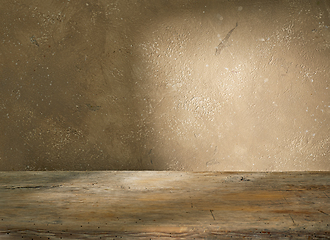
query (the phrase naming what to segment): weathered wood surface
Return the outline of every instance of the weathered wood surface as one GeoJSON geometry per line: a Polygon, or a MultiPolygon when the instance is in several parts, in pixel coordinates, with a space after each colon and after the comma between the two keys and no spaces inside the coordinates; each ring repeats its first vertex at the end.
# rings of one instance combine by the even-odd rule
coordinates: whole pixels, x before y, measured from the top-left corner
{"type": "Polygon", "coordinates": [[[222,173],[216,172],[196,173],[174,172],[0,172],[0,239],[115,239],[119,238],[162,239],[192,239],[263,238],[328,238],[330,234],[330,172],[260,173],[222,173]]]}

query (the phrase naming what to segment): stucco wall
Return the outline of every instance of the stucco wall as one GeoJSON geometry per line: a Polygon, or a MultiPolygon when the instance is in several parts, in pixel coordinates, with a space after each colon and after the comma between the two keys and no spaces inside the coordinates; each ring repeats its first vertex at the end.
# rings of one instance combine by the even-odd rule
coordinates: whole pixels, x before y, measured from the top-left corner
{"type": "Polygon", "coordinates": [[[330,0],[292,1],[223,0],[205,1],[92,1],[22,1],[3,0],[0,5],[1,32],[0,42],[0,170],[107,170],[136,169],[202,171],[238,171],[330,170],[329,158],[330,154],[330,0]]]}

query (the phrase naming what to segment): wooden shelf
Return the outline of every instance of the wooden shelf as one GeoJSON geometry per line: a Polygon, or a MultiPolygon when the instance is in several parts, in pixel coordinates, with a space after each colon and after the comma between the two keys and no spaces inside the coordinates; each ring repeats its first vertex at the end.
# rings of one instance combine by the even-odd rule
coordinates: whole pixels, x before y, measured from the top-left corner
{"type": "Polygon", "coordinates": [[[0,172],[0,239],[131,239],[180,239],[189,238],[220,239],[249,237],[258,238],[293,238],[297,239],[330,237],[330,172],[247,173],[239,173],[203,172],[199,173],[146,171],[130,172],[110,172],[0,172]]]}

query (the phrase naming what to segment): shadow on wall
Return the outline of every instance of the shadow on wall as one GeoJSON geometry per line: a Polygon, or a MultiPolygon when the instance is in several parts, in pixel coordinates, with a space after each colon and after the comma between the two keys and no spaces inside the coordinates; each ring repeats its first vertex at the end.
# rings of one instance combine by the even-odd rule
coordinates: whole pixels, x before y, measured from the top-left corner
{"type": "Polygon", "coordinates": [[[91,1],[86,3],[65,1],[36,1],[31,4],[8,1],[0,7],[3,25],[1,57],[1,103],[0,170],[137,170],[238,171],[330,170],[328,162],[329,146],[329,77],[330,7],[327,1],[297,3],[293,1],[285,2],[276,1],[261,3],[257,1],[160,1],[156,2],[124,1],[91,1]]]}

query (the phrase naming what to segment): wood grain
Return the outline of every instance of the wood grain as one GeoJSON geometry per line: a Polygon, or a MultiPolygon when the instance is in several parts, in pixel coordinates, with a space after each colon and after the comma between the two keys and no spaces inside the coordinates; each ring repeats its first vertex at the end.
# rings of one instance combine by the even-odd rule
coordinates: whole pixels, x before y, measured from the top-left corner
{"type": "Polygon", "coordinates": [[[118,238],[131,239],[183,239],[187,238],[220,239],[249,237],[256,238],[293,238],[297,239],[329,237],[330,211],[330,174],[326,172],[257,173],[232,173],[210,172],[195,173],[177,172],[110,172],[0,172],[0,239],[114,239],[118,238]]]}

